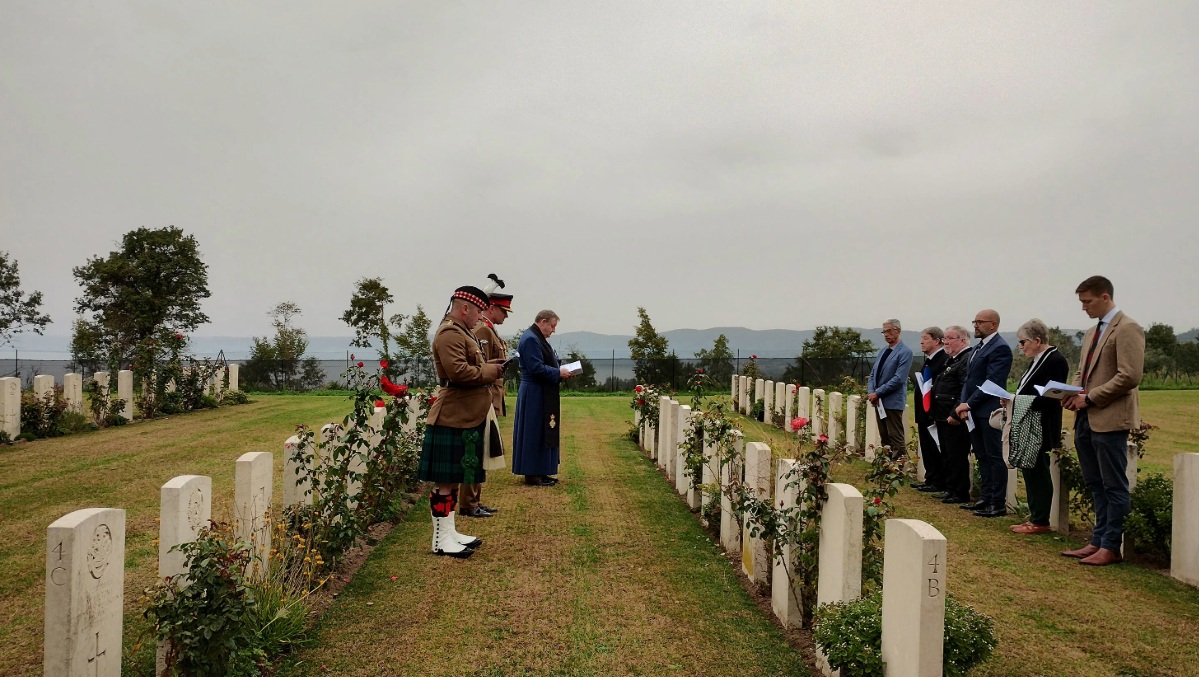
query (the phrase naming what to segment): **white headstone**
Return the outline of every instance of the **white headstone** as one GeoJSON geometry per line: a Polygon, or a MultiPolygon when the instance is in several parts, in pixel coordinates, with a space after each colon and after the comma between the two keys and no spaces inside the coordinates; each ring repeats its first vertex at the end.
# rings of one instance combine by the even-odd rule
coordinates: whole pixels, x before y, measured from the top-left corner
{"type": "Polygon", "coordinates": [[[669,402],[670,416],[670,433],[669,446],[665,455],[665,468],[667,479],[672,485],[676,480],[676,475],[678,468],[679,446],[681,442],[678,425],[681,413],[681,404],[672,398],[669,402]]]}
{"type": "MultiPolygon", "coordinates": [[[[770,500],[770,493],[772,454],[769,444],[758,442],[750,442],[745,445],[745,482],[758,500],[770,500]]],[[[750,529],[745,527],[742,537],[742,560],[743,570],[751,582],[767,581],[771,576],[770,558],[763,538],[750,536],[750,529]]]]}
{"type": "Polygon", "coordinates": [[[223,393],[225,370],[224,368],[217,368],[212,375],[209,382],[210,390],[212,396],[218,399],[220,399],[223,393]]]}
{"type": "Polygon", "coordinates": [[[921,520],[891,519],[886,521],[885,532],[882,614],[882,656],[888,677],[936,677],[942,674],[946,587],[946,539],[938,530],[921,520]]]}
{"type": "Polygon", "coordinates": [[[730,392],[732,400],[735,402],[737,401],[738,393],[738,387],[739,377],[736,375],[731,375],[731,388],[730,392]]]}
{"type": "Polygon", "coordinates": [[[775,383],[771,380],[766,380],[763,384],[763,420],[768,425],[773,425],[773,415],[775,396],[775,383]]]}
{"type": "MultiPolygon", "coordinates": [[[[781,555],[772,562],[772,609],[784,628],[799,627],[802,623],[802,602],[801,597],[802,581],[794,565],[792,547],[788,544],[784,544],[781,549],[781,555]]],[[[774,505],[776,509],[787,509],[796,507],[800,488],[800,478],[794,476],[788,477],[795,465],[795,461],[790,459],[781,459],[777,461],[774,505]]]]}
{"type": "Polygon", "coordinates": [[[842,393],[838,392],[834,392],[828,395],[829,402],[828,427],[828,435],[830,445],[836,445],[842,442],[844,414],[843,409],[844,397],[842,393]]]}
{"type": "Polygon", "coordinates": [[[124,597],[125,510],[110,508],[89,508],[75,511],[57,520],[48,527],[43,669],[45,675],[82,676],[119,676],[121,671],[124,597]]]}
{"type": "MultiPolygon", "coordinates": [[[[172,550],[178,545],[194,541],[201,530],[208,526],[211,515],[211,478],[206,476],[182,475],[171,479],[160,489],[159,559],[158,576],[162,578],[184,576],[187,572],[184,553],[172,550]]],[[[158,644],[156,675],[165,674],[168,645],[165,641],[158,644]]],[[[181,586],[189,584],[185,577],[178,580],[181,586]]]]}
{"type": "MultiPolygon", "coordinates": [[[[703,456],[704,460],[702,470],[701,485],[708,486],[715,484],[719,475],[719,461],[714,441],[705,436],[703,444],[703,456]]],[[[712,500],[710,492],[700,490],[701,518],[708,513],[708,507],[712,500]]]]}
{"type": "Polygon", "coordinates": [[[236,534],[238,538],[249,542],[252,546],[252,552],[264,562],[269,555],[271,546],[271,530],[268,516],[273,496],[273,456],[268,452],[247,452],[237,459],[235,469],[235,486],[236,534]]]}
{"type": "Polygon", "coordinates": [[[239,373],[240,365],[236,363],[232,363],[227,366],[228,374],[228,389],[231,391],[237,391],[240,389],[239,384],[239,373]]]}
{"type": "Polygon", "coordinates": [[[68,410],[78,413],[83,412],[82,375],[75,373],[69,373],[64,375],[64,398],[67,404],[68,410]]]}
{"type": "Polygon", "coordinates": [[[11,377],[0,378],[0,429],[7,433],[11,439],[20,434],[21,410],[21,384],[19,378],[11,377]]]}
{"type": "Polygon", "coordinates": [[[785,415],[786,411],[790,408],[787,405],[788,384],[780,381],[775,383],[774,392],[774,397],[772,405],[773,409],[782,419],[782,423],[779,427],[787,429],[789,422],[785,415]]]}
{"type": "Polygon", "coordinates": [[[855,451],[859,448],[858,439],[858,416],[861,404],[861,397],[858,395],[852,395],[847,398],[846,426],[845,429],[846,443],[848,450],[855,451]]]}
{"type": "Polygon", "coordinates": [[[665,471],[667,467],[673,460],[675,425],[673,417],[672,400],[666,396],[661,396],[659,407],[659,428],[657,462],[658,467],[665,471]]]}
{"type": "Polygon", "coordinates": [[[1050,527],[1057,532],[1068,534],[1070,527],[1070,509],[1068,491],[1063,490],[1061,478],[1061,469],[1058,454],[1050,452],[1050,476],[1053,489],[1053,493],[1049,515],[1050,527]]]}
{"type": "Polygon", "coordinates": [[[684,451],[684,445],[691,430],[693,413],[690,406],[683,405],[679,407],[679,418],[677,427],[678,435],[678,453],[676,457],[675,489],[684,498],[690,508],[694,509],[699,507],[699,497],[693,482],[686,469],[686,457],[684,451]]]}
{"type": "Polygon", "coordinates": [[[731,481],[741,481],[743,475],[744,449],[744,438],[740,431],[733,431],[735,437],[733,459],[721,465],[721,513],[720,534],[721,544],[728,553],[741,553],[741,543],[742,527],[740,516],[733,511],[732,504],[727,492],[731,481]]]}
{"type": "Polygon", "coordinates": [[[110,376],[109,372],[103,371],[93,373],[93,381],[97,383],[101,390],[107,391],[110,385],[110,376]]]}
{"type": "MultiPolygon", "coordinates": [[[[860,596],[861,582],[864,497],[852,484],[830,483],[826,486],[827,498],[821,512],[817,596],[817,605],[853,600],[860,596]]],[[[822,652],[817,649],[817,662],[825,675],[834,675],[840,672],[831,670],[822,652]]]]}
{"type": "Polygon", "coordinates": [[[656,461],[657,455],[657,427],[660,420],[660,416],[657,420],[652,419],[647,421],[646,430],[646,448],[650,459],[656,461]]]}
{"type": "Polygon", "coordinates": [[[1199,454],[1195,453],[1175,454],[1174,461],[1174,488],[1172,513],[1171,576],[1193,586],[1199,586],[1199,454]]]}
{"type": "MultiPolygon", "coordinates": [[[[301,437],[293,435],[285,441],[283,452],[284,456],[283,463],[282,494],[284,508],[299,505],[311,505],[313,496],[310,492],[311,486],[311,481],[307,466],[302,459],[295,458],[301,445],[301,437]]],[[[317,460],[312,449],[302,450],[304,456],[313,452],[313,461],[317,460]]]]}
{"type": "Polygon", "coordinates": [[[795,397],[797,392],[797,387],[793,384],[786,384],[784,411],[784,430],[789,430],[790,423],[793,418],[795,397]]]}
{"type": "Polygon", "coordinates": [[[797,406],[795,416],[807,419],[812,418],[811,409],[811,390],[808,386],[798,387],[797,394],[797,406]]]}
{"type": "Polygon", "coordinates": [[[117,389],[117,397],[125,402],[119,414],[128,420],[132,420],[134,416],[133,383],[133,372],[129,370],[122,370],[118,372],[117,389]]]}
{"type": "Polygon", "coordinates": [[[55,381],[52,375],[41,374],[33,377],[33,391],[34,395],[38,400],[42,400],[48,393],[53,393],[55,389],[55,381]]]}
{"type": "Polygon", "coordinates": [[[869,404],[866,404],[865,446],[864,451],[866,461],[872,461],[876,453],[881,447],[881,440],[875,408],[869,404]]]}
{"type": "Polygon", "coordinates": [[[827,401],[826,392],[822,389],[815,389],[812,394],[813,396],[811,423],[813,436],[817,437],[826,432],[825,427],[828,414],[827,401]]]}
{"type": "Polygon", "coordinates": [[[739,393],[738,410],[743,414],[748,415],[750,408],[750,391],[752,383],[747,376],[739,376],[739,393]]]}
{"type": "Polygon", "coordinates": [[[764,401],[765,397],[765,380],[761,378],[754,379],[753,401],[751,403],[751,412],[753,405],[760,401],[764,401]]]}

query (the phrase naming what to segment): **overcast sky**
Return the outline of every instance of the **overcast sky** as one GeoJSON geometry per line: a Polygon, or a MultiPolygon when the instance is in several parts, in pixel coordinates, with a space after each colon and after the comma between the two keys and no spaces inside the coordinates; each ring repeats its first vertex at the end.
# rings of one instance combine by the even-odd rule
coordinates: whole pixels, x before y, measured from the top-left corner
{"type": "Polygon", "coordinates": [[[339,319],[358,278],[381,276],[398,299],[392,311],[410,313],[419,302],[438,317],[451,290],[498,273],[515,297],[514,329],[544,306],[559,311],[562,329],[631,334],[642,304],[659,330],[721,326],[803,329],[825,324],[871,327],[894,315],[908,328],[968,322],[980,307],[997,307],[1008,331],[1034,315],[1065,328],[1089,325],[1072,292],[1078,282],[1096,272],[1113,278],[1118,305],[1143,323],[1170,322],[1179,332],[1199,324],[1196,215],[1199,204],[1199,4],[1192,2],[737,3],[657,0],[629,2],[74,2],[0,1],[0,246],[19,262],[23,288],[43,291],[53,334],[69,334],[78,288],[70,269],[114,249],[125,231],[175,225],[196,236],[209,269],[208,335],[268,334],[267,310],[287,299],[304,309],[298,323],[314,335],[349,334],[339,319]]]}

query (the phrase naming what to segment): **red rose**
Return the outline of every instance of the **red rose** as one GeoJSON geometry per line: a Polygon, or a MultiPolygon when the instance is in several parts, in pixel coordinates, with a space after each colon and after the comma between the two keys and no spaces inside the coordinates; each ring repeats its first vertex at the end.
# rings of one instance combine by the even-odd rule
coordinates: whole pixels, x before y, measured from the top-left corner
{"type": "Polygon", "coordinates": [[[697,374],[703,374],[704,372],[705,371],[701,368],[699,369],[697,369],[697,374]]]}
{"type": "Polygon", "coordinates": [[[636,401],[638,406],[643,406],[645,405],[645,401],[643,399],[640,399],[636,401]]]}
{"type": "Polygon", "coordinates": [[[356,366],[359,368],[360,368],[364,367],[364,363],[360,361],[361,362],[357,362],[356,366]]]}
{"type": "Polygon", "coordinates": [[[808,424],[808,419],[803,417],[795,417],[791,422],[791,431],[798,431],[804,427],[808,424]]]}
{"type": "Polygon", "coordinates": [[[350,360],[355,360],[355,356],[354,354],[350,354],[350,360]]]}
{"type": "Polygon", "coordinates": [[[437,397],[436,396],[432,396],[433,397],[430,397],[429,401],[430,407],[437,399],[437,397]]]}
{"type": "Polygon", "coordinates": [[[391,381],[385,376],[380,377],[380,383],[381,387],[386,394],[401,398],[406,396],[408,392],[408,386],[405,384],[396,384],[391,381]]]}
{"type": "Polygon", "coordinates": [[[375,407],[377,408],[384,407],[386,406],[385,401],[381,399],[377,399],[375,402],[375,407]]]}
{"type": "Polygon", "coordinates": [[[379,362],[379,366],[383,369],[387,369],[388,367],[388,361],[386,360],[382,360],[379,362]]]}
{"type": "Polygon", "coordinates": [[[643,391],[643,387],[641,385],[637,385],[635,388],[635,392],[640,393],[643,391]]]}
{"type": "Polygon", "coordinates": [[[882,501],[881,497],[875,497],[873,500],[874,505],[879,505],[883,502],[882,501]]]}
{"type": "Polygon", "coordinates": [[[396,396],[402,398],[408,396],[408,388],[407,384],[400,384],[397,388],[396,396]]]}
{"type": "Polygon", "coordinates": [[[181,340],[185,337],[180,333],[177,333],[174,335],[176,339],[181,340]]]}
{"type": "Polygon", "coordinates": [[[750,359],[752,360],[756,360],[757,359],[757,355],[755,354],[756,355],[751,355],[750,359]]]}
{"type": "Polygon", "coordinates": [[[823,434],[818,437],[819,441],[824,444],[827,444],[829,440],[828,436],[824,434],[823,434]]]}

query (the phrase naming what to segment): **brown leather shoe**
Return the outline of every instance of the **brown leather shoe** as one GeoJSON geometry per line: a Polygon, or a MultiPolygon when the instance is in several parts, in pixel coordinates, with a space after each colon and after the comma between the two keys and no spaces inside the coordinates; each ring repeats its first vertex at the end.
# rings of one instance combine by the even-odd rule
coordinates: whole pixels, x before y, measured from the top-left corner
{"type": "Polygon", "coordinates": [[[1099,548],[1095,553],[1090,556],[1080,560],[1080,564],[1091,566],[1105,566],[1122,562],[1122,558],[1117,552],[1103,548],[1099,548]]]}
{"type": "Polygon", "coordinates": [[[1061,553],[1063,556],[1080,559],[1086,558],[1096,553],[1100,548],[1092,544],[1088,544],[1081,549],[1065,551],[1061,553]]]}
{"type": "Polygon", "coordinates": [[[1029,523],[1024,525],[1018,525],[1017,527],[1013,527],[1013,531],[1020,534],[1027,535],[1033,535],[1051,532],[1052,530],[1048,525],[1037,525],[1029,523]]]}

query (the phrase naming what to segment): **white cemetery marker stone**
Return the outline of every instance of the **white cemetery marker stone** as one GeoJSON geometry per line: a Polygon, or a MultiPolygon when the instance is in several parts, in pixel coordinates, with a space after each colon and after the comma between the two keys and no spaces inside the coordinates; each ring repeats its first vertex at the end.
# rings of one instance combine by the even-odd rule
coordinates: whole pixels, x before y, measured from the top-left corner
{"type": "Polygon", "coordinates": [[[865,460],[872,461],[881,446],[881,439],[875,407],[867,402],[866,406],[865,447],[865,460]]]}
{"type": "Polygon", "coordinates": [[[43,670],[45,675],[82,676],[119,676],[121,671],[124,592],[125,510],[109,508],[91,508],[72,512],[48,526],[43,670]]]}
{"type": "Polygon", "coordinates": [[[946,586],[946,541],[943,535],[932,526],[919,520],[890,519],[886,521],[885,534],[882,616],[882,657],[886,664],[888,677],[934,677],[942,674],[946,586]]]}
{"type": "MultiPolygon", "coordinates": [[[[171,479],[160,489],[160,523],[158,576],[162,578],[184,576],[187,572],[184,554],[178,551],[172,551],[175,546],[196,540],[200,531],[207,526],[211,517],[211,478],[206,476],[182,475],[171,479]]],[[[166,642],[161,641],[158,645],[156,675],[165,674],[168,646],[166,642]]],[[[181,587],[189,584],[185,577],[179,580],[181,587]]]]}
{"type": "Polygon", "coordinates": [[[813,436],[816,437],[826,433],[825,428],[826,418],[828,414],[826,392],[822,389],[817,389],[812,392],[813,398],[811,422],[813,436]]]}
{"type": "Polygon", "coordinates": [[[751,411],[754,404],[765,399],[765,379],[759,378],[754,380],[753,400],[751,404],[751,411]]]}
{"type": "Polygon", "coordinates": [[[811,419],[811,388],[804,386],[797,389],[797,402],[796,417],[811,419]]]}
{"type": "Polygon", "coordinates": [[[646,447],[650,459],[656,461],[657,457],[657,450],[658,424],[660,420],[660,415],[657,420],[651,419],[647,421],[646,434],[646,447]]]}
{"type": "Polygon", "coordinates": [[[64,375],[64,398],[67,404],[69,410],[79,413],[83,411],[82,376],[76,373],[69,373],[64,375]]]}
{"type": "Polygon", "coordinates": [[[794,403],[797,391],[797,387],[793,384],[786,384],[784,411],[784,430],[789,430],[790,423],[793,418],[794,407],[794,403]]]}
{"type": "Polygon", "coordinates": [[[847,406],[845,431],[847,448],[852,451],[856,451],[859,447],[858,442],[858,414],[861,404],[861,397],[858,395],[852,395],[847,398],[847,406]]]}
{"type": "Polygon", "coordinates": [[[738,392],[739,396],[738,403],[738,410],[743,414],[748,414],[749,410],[750,393],[749,392],[751,384],[747,376],[739,376],[739,387],[738,392]]]}
{"type": "Polygon", "coordinates": [[[843,427],[843,394],[839,392],[834,392],[829,395],[828,433],[830,445],[836,445],[840,443],[842,439],[843,427]]]}
{"type": "Polygon", "coordinates": [[[1017,469],[1010,467],[1007,471],[1006,502],[1007,509],[1014,511],[1017,503],[1017,490],[1019,479],[1019,473],[1017,469]]]}
{"type": "Polygon", "coordinates": [[[1068,492],[1063,491],[1061,477],[1061,469],[1058,454],[1050,452],[1050,474],[1053,490],[1049,519],[1051,528],[1057,532],[1068,534],[1070,526],[1070,513],[1068,492]]]}
{"type": "Polygon", "coordinates": [[[35,375],[33,381],[33,389],[34,395],[38,400],[42,400],[48,393],[53,393],[55,389],[55,381],[53,375],[35,375]]]}
{"type": "MultiPolygon", "coordinates": [[[[792,561],[792,545],[783,545],[781,556],[772,562],[772,609],[784,628],[798,627],[802,622],[802,605],[800,597],[802,582],[794,568],[792,561]]],[[[788,477],[795,465],[795,461],[790,459],[779,459],[777,463],[774,506],[779,509],[794,508],[797,504],[799,489],[799,478],[794,476],[788,477]]]]}
{"type": "Polygon", "coordinates": [[[21,408],[21,386],[19,378],[11,377],[0,378],[0,429],[7,433],[11,439],[20,434],[21,408]]]}
{"type": "MultiPolygon", "coordinates": [[[[714,441],[705,436],[703,443],[703,462],[701,484],[709,487],[717,482],[719,461],[714,441]]],[[[713,500],[710,492],[699,490],[701,507],[701,517],[707,514],[709,505],[713,500]]]]}
{"type": "Polygon", "coordinates": [[[787,404],[788,384],[781,382],[776,382],[774,392],[773,407],[772,411],[776,412],[782,419],[782,423],[779,427],[786,430],[790,420],[786,418],[785,413],[788,408],[787,404]]]}
{"type": "Polygon", "coordinates": [[[249,542],[252,546],[252,552],[259,557],[260,563],[269,557],[271,545],[271,532],[268,514],[273,496],[273,456],[268,452],[247,452],[237,459],[235,469],[235,487],[236,533],[238,538],[249,542]]]}
{"type": "Polygon", "coordinates": [[[741,553],[741,544],[742,526],[739,515],[734,512],[731,501],[728,495],[728,487],[732,481],[741,481],[743,476],[744,454],[744,438],[740,431],[734,431],[734,448],[733,459],[721,465],[721,513],[720,536],[721,543],[727,553],[741,553]]]}
{"type": "Polygon", "coordinates": [[[227,369],[228,371],[228,382],[229,380],[228,389],[231,391],[239,391],[239,373],[240,365],[235,363],[228,365],[227,369]]]}
{"type": "Polygon", "coordinates": [[[1176,579],[1193,586],[1199,586],[1199,454],[1195,453],[1175,454],[1174,463],[1174,491],[1172,519],[1172,539],[1170,575],[1176,579]]]}
{"type": "Polygon", "coordinates": [[[766,380],[763,385],[763,395],[762,399],[764,404],[763,409],[764,414],[763,419],[767,425],[773,425],[773,416],[775,389],[773,380],[766,380]]]}
{"type": "Polygon", "coordinates": [[[685,447],[688,436],[691,432],[692,412],[691,407],[687,405],[681,405],[678,410],[677,437],[678,441],[675,465],[676,469],[675,476],[675,489],[682,497],[689,498],[692,481],[688,474],[685,447]]]}
{"type": "Polygon", "coordinates": [[[95,372],[93,376],[93,381],[97,383],[101,390],[107,391],[110,385],[110,376],[109,372],[104,371],[100,372],[95,372]]]}
{"type": "Polygon", "coordinates": [[[731,377],[731,390],[730,390],[732,401],[737,401],[737,393],[739,377],[736,374],[731,377]]]}
{"type": "MultiPolygon", "coordinates": [[[[770,492],[772,453],[768,444],[757,442],[750,442],[745,445],[745,481],[758,500],[770,500],[770,492]]],[[[765,581],[771,576],[770,565],[770,558],[767,552],[764,538],[750,536],[750,529],[745,527],[742,537],[742,558],[743,570],[751,582],[765,581]]]]}
{"type": "Polygon", "coordinates": [[[217,368],[210,378],[210,390],[213,397],[220,399],[223,393],[224,378],[225,372],[225,368],[217,368]]]}
{"type": "Polygon", "coordinates": [[[681,406],[679,402],[673,399],[669,401],[670,415],[670,444],[665,455],[665,469],[668,482],[675,483],[678,468],[679,446],[681,442],[678,425],[681,414],[681,406]]]}
{"type": "Polygon", "coordinates": [[[670,399],[666,396],[659,396],[659,419],[657,427],[658,433],[656,463],[659,468],[665,468],[665,458],[666,452],[669,448],[670,431],[672,430],[670,415],[670,399]]]}
{"type": "MultiPolygon", "coordinates": [[[[301,437],[293,435],[286,440],[284,446],[284,464],[282,485],[283,507],[287,507],[299,505],[304,506],[311,505],[313,496],[310,492],[311,486],[311,480],[305,463],[295,457],[301,445],[301,437]]],[[[302,450],[305,454],[312,453],[311,449],[302,450]]]]}
{"type": "MultiPolygon", "coordinates": [[[[826,487],[828,496],[822,510],[820,529],[817,598],[817,605],[853,600],[860,596],[861,584],[864,497],[852,484],[830,483],[826,487]]],[[[830,669],[823,654],[818,650],[818,663],[825,675],[840,673],[830,669]]]]}
{"type": "Polygon", "coordinates": [[[117,397],[125,402],[119,414],[128,420],[132,420],[134,416],[133,387],[133,372],[129,370],[122,370],[118,372],[118,383],[117,397]]]}

